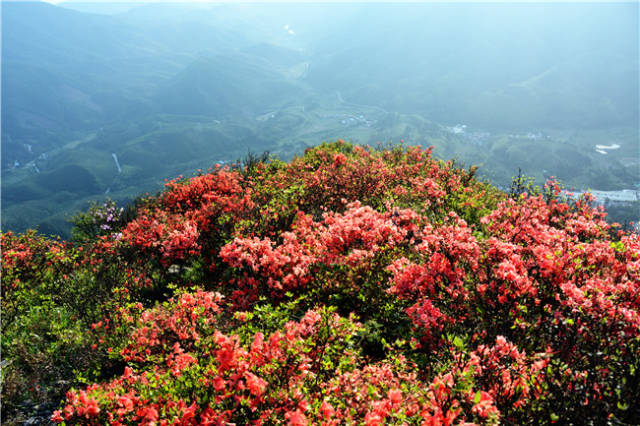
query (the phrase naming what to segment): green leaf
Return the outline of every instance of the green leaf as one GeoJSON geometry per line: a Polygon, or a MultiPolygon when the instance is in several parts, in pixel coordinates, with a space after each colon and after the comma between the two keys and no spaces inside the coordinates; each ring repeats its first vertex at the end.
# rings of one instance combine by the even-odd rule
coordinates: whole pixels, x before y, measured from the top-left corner
{"type": "Polygon", "coordinates": [[[481,401],[481,391],[477,391],[474,398],[474,403],[477,404],[481,401]]]}
{"type": "Polygon", "coordinates": [[[460,350],[464,349],[464,343],[460,337],[459,336],[455,336],[453,340],[453,343],[456,348],[460,350]]]}
{"type": "Polygon", "coordinates": [[[618,400],[617,405],[618,409],[624,411],[625,411],[629,408],[628,404],[624,403],[622,403],[619,401],[618,400]]]}

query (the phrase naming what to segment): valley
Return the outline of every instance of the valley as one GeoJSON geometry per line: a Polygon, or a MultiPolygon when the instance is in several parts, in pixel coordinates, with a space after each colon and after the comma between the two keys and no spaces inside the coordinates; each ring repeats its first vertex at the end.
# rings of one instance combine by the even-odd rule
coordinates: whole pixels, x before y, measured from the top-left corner
{"type": "Polygon", "coordinates": [[[294,105],[242,120],[218,119],[207,116],[154,115],[147,118],[148,124],[140,134],[133,127],[116,124],[89,132],[82,138],[45,153],[21,166],[3,171],[3,222],[7,227],[20,229],[38,223],[42,232],[66,235],[69,229],[68,221],[76,211],[84,209],[92,201],[98,201],[108,197],[126,205],[143,192],[154,193],[162,189],[164,180],[180,175],[189,176],[217,165],[231,165],[249,153],[268,152],[286,161],[322,141],[344,140],[374,146],[391,142],[434,147],[436,156],[443,159],[456,158],[465,164],[480,165],[479,175],[506,189],[519,169],[541,183],[551,176],[557,177],[572,190],[629,190],[640,180],[638,173],[638,157],[633,151],[635,132],[631,129],[612,129],[607,133],[622,145],[605,156],[593,150],[591,141],[604,132],[554,133],[539,138],[533,133],[494,133],[466,128],[464,132],[452,132],[450,128],[420,116],[385,112],[379,108],[347,104],[328,95],[321,103],[307,105],[294,105]],[[78,183],[78,174],[86,178],[78,183]]]}
{"type": "Polygon", "coordinates": [[[91,202],[109,197],[124,205],[144,193],[160,191],[165,179],[194,174],[219,164],[230,165],[250,153],[269,152],[285,161],[324,141],[344,140],[374,146],[391,142],[434,147],[436,157],[479,167],[479,175],[505,190],[520,169],[539,184],[554,175],[571,191],[595,190],[602,191],[636,190],[640,181],[640,142],[637,111],[638,44],[627,37],[638,25],[626,20],[601,40],[585,35],[598,20],[618,19],[623,9],[592,6],[593,10],[558,7],[558,15],[550,19],[539,6],[515,7],[495,5],[494,10],[529,29],[516,32],[516,26],[490,30],[474,14],[474,6],[461,12],[456,5],[416,6],[396,10],[390,5],[363,6],[342,4],[331,10],[317,6],[257,6],[250,8],[227,5],[133,5],[129,8],[70,4],[10,3],[3,9],[2,176],[2,229],[20,231],[36,226],[45,234],[69,235],[69,219],[91,202]],[[562,33],[562,24],[576,17],[584,17],[575,33],[562,33]],[[395,49],[402,36],[411,40],[400,58],[395,49]],[[321,27],[309,16],[330,16],[330,27],[321,27]],[[502,40],[504,30],[517,38],[518,43],[502,40]],[[487,41],[479,42],[473,34],[485,30],[487,41]],[[546,39],[557,36],[557,46],[549,50],[546,39]],[[616,41],[616,51],[603,49],[616,41]],[[491,71],[481,58],[491,58],[491,71]],[[368,37],[352,34],[355,27],[368,37]],[[167,28],[180,39],[168,37],[167,28]]]}

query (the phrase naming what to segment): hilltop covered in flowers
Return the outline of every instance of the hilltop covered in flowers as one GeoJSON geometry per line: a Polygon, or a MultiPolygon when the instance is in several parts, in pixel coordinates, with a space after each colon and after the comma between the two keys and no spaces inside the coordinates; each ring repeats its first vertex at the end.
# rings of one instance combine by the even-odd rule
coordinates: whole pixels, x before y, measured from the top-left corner
{"type": "Polygon", "coordinates": [[[75,244],[51,240],[35,234],[2,234],[3,348],[3,415],[17,419],[25,401],[61,401],[51,420],[68,424],[367,424],[416,424],[635,423],[640,417],[640,239],[606,224],[604,211],[592,208],[589,197],[570,202],[553,182],[540,191],[516,190],[509,196],[474,178],[474,171],[432,158],[430,150],[397,147],[375,150],[338,142],[319,146],[290,162],[250,162],[239,168],[219,168],[192,178],[169,181],[160,196],[147,198],[128,216],[114,206],[96,207],[78,220],[75,244]]]}

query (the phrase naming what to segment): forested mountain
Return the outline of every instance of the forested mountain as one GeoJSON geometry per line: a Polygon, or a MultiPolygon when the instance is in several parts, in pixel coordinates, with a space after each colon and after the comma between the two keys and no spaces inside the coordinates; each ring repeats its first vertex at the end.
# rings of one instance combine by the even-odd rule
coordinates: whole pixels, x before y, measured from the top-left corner
{"type": "Polygon", "coordinates": [[[285,159],[320,140],[343,138],[370,144],[402,139],[408,144],[434,145],[436,155],[481,165],[481,174],[504,187],[520,168],[541,182],[551,175],[559,176],[569,187],[612,190],[633,188],[640,180],[638,132],[638,4],[333,4],[142,4],[65,2],[56,6],[45,3],[2,3],[2,227],[19,230],[38,225],[43,231],[68,235],[70,214],[107,195],[125,203],[144,191],[158,191],[164,178],[234,160],[249,152],[271,151],[285,159]],[[605,151],[595,146],[616,147],[605,151]]]}
{"type": "Polygon", "coordinates": [[[363,15],[355,15],[328,38],[320,41],[308,77],[315,87],[342,91],[346,99],[356,102],[381,105],[392,110],[423,114],[440,122],[460,122],[484,128],[582,128],[621,125],[638,126],[638,56],[638,38],[631,35],[639,29],[633,6],[615,8],[601,4],[586,5],[508,4],[439,4],[414,5],[400,8],[385,3],[369,7],[363,15]]]}

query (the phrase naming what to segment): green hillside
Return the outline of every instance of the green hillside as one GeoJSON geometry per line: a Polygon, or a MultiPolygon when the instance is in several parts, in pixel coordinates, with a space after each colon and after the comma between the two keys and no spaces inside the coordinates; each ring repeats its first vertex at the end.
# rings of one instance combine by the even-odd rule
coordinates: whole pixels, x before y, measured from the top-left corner
{"type": "Polygon", "coordinates": [[[632,17],[638,5],[470,5],[418,4],[400,8],[384,4],[296,5],[143,5],[91,7],[73,3],[64,7],[29,2],[2,4],[2,228],[20,230],[37,226],[44,232],[69,236],[68,218],[91,201],[109,196],[125,203],[143,191],[158,192],[165,178],[209,168],[221,161],[231,162],[251,152],[272,151],[284,159],[319,141],[341,138],[365,145],[404,140],[406,145],[434,146],[438,156],[481,166],[479,173],[506,188],[520,169],[542,183],[552,174],[574,189],[630,190],[640,183],[640,136],[638,132],[638,25],[632,17]],[[617,146],[602,154],[595,146],[617,146]],[[114,153],[122,165],[120,174],[115,166],[114,153]]]}

